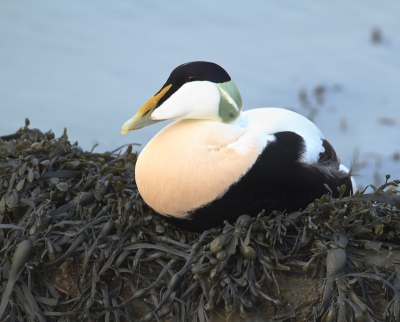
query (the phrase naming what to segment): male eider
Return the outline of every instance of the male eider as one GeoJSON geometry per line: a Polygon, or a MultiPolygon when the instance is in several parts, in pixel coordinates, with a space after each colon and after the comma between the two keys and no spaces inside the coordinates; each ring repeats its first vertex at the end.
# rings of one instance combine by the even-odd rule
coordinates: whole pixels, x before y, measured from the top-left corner
{"type": "Polygon", "coordinates": [[[255,216],[264,209],[268,215],[273,210],[297,211],[328,192],[326,183],[337,197],[337,187],[346,184],[348,195],[354,188],[350,173],[340,162],[333,148],[320,131],[310,120],[294,112],[278,108],[260,108],[242,112],[242,99],[237,87],[223,68],[212,62],[196,61],[181,65],[174,69],[161,89],[140,108],[136,115],[125,123],[121,130],[122,134],[165,120],[176,120],[154,136],[139,155],[135,171],[136,185],[145,202],[158,213],[168,217],[178,226],[190,231],[200,231],[221,225],[225,219],[232,223],[241,214],[255,216]]]}

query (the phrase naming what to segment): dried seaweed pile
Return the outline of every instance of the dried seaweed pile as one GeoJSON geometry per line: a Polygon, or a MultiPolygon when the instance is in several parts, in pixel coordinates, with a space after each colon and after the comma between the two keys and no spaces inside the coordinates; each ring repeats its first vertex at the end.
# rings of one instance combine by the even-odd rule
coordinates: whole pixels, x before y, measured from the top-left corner
{"type": "Polygon", "coordinates": [[[137,156],[130,145],[123,153],[100,153],[85,152],[76,144],[69,143],[66,133],[56,140],[53,133],[31,129],[27,125],[14,134],[0,138],[0,321],[67,321],[86,320],[109,321],[296,321],[358,321],[400,321],[399,241],[400,237],[400,195],[396,189],[399,181],[388,181],[371,194],[360,193],[352,197],[332,199],[329,193],[300,212],[288,214],[276,212],[269,214],[260,213],[256,219],[243,215],[234,223],[226,223],[224,229],[211,229],[200,235],[178,230],[147,208],[138,194],[134,181],[134,165],[137,156]],[[284,281],[293,279],[293,288],[301,286],[305,276],[315,284],[311,298],[298,303],[282,286],[284,281]]]}

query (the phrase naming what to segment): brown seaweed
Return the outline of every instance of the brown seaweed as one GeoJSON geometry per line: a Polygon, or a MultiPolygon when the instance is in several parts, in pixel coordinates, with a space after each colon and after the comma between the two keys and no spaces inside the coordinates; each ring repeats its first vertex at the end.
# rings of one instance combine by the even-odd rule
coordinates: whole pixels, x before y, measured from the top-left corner
{"type": "Polygon", "coordinates": [[[66,131],[57,139],[53,133],[30,128],[29,121],[17,133],[0,137],[0,320],[57,321],[90,320],[107,321],[342,321],[349,319],[356,321],[398,321],[400,313],[400,282],[398,257],[400,230],[398,180],[388,181],[369,194],[358,192],[351,197],[332,199],[330,191],[305,209],[289,214],[280,212],[264,213],[260,208],[260,214],[254,218],[244,215],[235,222],[197,234],[179,230],[151,211],[142,200],[135,185],[134,170],[137,154],[132,152],[132,146],[105,153],[84,152],[77,143],[70,144],[66,131]],[[292,276],[306,276],[314,281],[316,289],[312,299],[294,307],[282,287],[284,280],[292,276]]]}

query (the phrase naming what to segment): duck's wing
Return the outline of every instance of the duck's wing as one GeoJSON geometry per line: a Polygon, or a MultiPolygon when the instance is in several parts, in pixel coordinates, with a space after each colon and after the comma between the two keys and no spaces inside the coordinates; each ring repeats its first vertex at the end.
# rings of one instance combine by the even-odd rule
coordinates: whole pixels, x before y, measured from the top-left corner
{"type": "Polygon", "coordinates": [[[304,166],[328,175],[330,177],[335,177],[345,181],[349,191],[355,191],[356,185],[351,171],[342,164],[333,147],[325,138],[317,126],[308,119],[299,114],[289,110],[278,108],[262,108],[247,111],[243,113],[244,119],[248,124],[248,128],[258,128],[263,132],[274,135],[278,133],[287,132],[291,132],[301,137],[302,142],[302,146],[297,147],[293,144],[296,140],[294,135],[290,135],[280,143],[283,148],[298,154],[298,162],[304,166]],[[350,184],[348,181],[350,177],[350,184]]]}
{"type": "MultiPolygon", "coordinates": [[[[242,118],[241,120],[250,131],[255,130],[266,133],[268,135],[274,135],[281,132],[292,132],[298,134],[303,140],[302,152],[300,156],[302,161],[309,164],[317,162],[320,158],[320,154],[326,152],[330,155],[333,149],[331,145],[328,142],[328,145],[331,149],[326,150],[324,146],[324,141],[325,139],[323,135],[316,125],[306,118],[299,114],[289,110],[280,108],[260,108],[246,111],[242,113],[242,118]]],[[[290,139],[283,142],[287,147],[293,149],[290,139]]]]}

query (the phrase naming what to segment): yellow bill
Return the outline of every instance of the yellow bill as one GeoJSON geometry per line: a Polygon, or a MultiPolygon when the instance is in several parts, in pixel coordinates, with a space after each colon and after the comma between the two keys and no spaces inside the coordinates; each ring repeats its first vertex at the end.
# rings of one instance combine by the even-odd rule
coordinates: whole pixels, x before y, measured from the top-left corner
{"type": "Polygon", "coordinates": [[[125,122],[121,129],[121,134],[125,134],[133,130],[137,130],[149,125],[159,122],[163,120],[151,120],[151,116],[155,108],[160,100],[170,88],[173,85],[168,85],[161,90],[155,95],[148,100],[138,111],[132,118],[125,122]]]}

